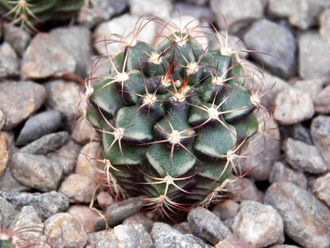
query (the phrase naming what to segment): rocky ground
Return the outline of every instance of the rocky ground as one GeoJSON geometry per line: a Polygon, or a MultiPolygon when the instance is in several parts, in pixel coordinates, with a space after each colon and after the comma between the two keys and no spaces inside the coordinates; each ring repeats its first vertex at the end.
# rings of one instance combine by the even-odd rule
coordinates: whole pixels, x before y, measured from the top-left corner
{"type": "MultiPolygon", "coordinates": [[[[166,0],[105,0],[95,0],[94,7],[83,9],[79,15],[70,25],[57,27],[35,36],[13,26],[5,26],[0,50],[0,233],[11,231],[16,243],[37,240],[42,243],[31,247],[157,247],[220,247],[325,248],[330,247],[330,43],[330,0],[301,1],[283,0],[192,0],[173,2],[166,0]],[[233,41],[242,40],[239,44],[240,49],[258,50],[268,54],[249,53],[248,58],[263,71],[260,75],[267,92],[262,102],[273,112],[273,117],[268,120],[262,133],[258,133],[251,143],[247,151],[256,154],[248,159],[241,159],[240,164],[244,178],[237,177],[226,187],[230,197],[210,209],[196,208],[190,211],[185,222],[174,225],[153,221],[140,211],[142,204],[142,198],[131,198],[117,203],[108,192],[99,187],[100,175],[94,168],[100,166],[99,158],[100,148],[94,132],[77,114],[82,98],[82,86],[79,82],[92,72],[100,75],[108,73],[108,65],[100,62],[98,67],[91,66],[99,54],[116,54],[118,47],[114,44],[105,46],[103,42],[110,33],[127,33],[133,28],[140,15],[157,15],[168,20],[188,22],[193,19],[202,24],[211,21],[220,27],[227,26],[233,41]]],[[[160,27],[151,22],[139,36],[142,41],[154,42],[153,37],[160,27]]],[[[207,35],[199,39],[206,46],[215,47],[214,40],[207,35]]]]}

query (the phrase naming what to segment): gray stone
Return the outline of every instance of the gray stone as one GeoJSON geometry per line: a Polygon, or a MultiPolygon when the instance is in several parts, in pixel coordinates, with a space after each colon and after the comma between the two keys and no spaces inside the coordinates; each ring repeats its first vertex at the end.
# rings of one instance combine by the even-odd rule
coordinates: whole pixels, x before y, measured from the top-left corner
{"type": "Polygon", "coordinates": [[[307,188],[307,178],[304,174],[303,172],[292,169],[281,162],[275,162],[273,166],[270,173],[269,177],[269,181],[270,183],[279,182],[291,182],[305,189],[307,188]]]}
{"type": "Polygon", "coordinates": [[[19,74],[19,61],[15,52],[11,46],[7,43],[3,43],[0,47],[0,78],[11,77],[20,75],[19,74]]]}
{"type": "Polygon", "coordinates": [[[45,221],[44,226],[45,224],[44,232],[52,244],[53,247],[74,248],[80,248],[85,246],[87,242],[87,235],[82,226],[74,217],[67,213],[59,213],[52,216],[45,221]]]}
{"type": "Polygon", "coordinates": [[[13,205],[4,198],[0,196],[0,216],[1,228],[5,228],[9,227],[10,223],[12,222],[16,215],[16,211],[13,205]]]}
{"type": "Polygon", "coordinates": [[[42,79],[55,76],[59,77],[66,73],[70,72],[74,72],[76,67],[76,62],[71,54],[66,51],[58,42],[54,37],[47,33],[38,33],[32,40],[25,52],[23,56],[21,70],[21,75],[23,79],[42,79]]]}
{"type": "Polygon", "coordinates": [[[212,212],[220,218],[220,220],[226,221],[225,220],[233,218],[237,214],[240,205],[236,202],[232,200],[228,199],[229,200],[225,200],[225,201],[218,204],[213,208],[212,212]]]}
{"type": "Polygon", "coordinates": [[[144,197],[136,197],[134,198],[130,198],[126,200],[110,205],[109,207],[106,211],[106,216],[109,226],[114,226],[120,223],[125,219],[128,217],[133,215],[139,212],[142,207],[143,207],[144,203],[143,201],[144,197]]]}
{"type": "Polygon", "coordinates": [[[0,132],[0,159],[1,157],[0,164],[0,176],[3,174],[7,167],[9,159],[9,145],[7,141],[7,138],[4,132],[0,132]]]}
{"type": "Polygon", "coordinates": [[[4,129],[9,130],[15,127],[27,118],[34,112],[41,107],[46,97],[46,92],[45,88],[41,85],[30,81],[22,81],[18,82],[14,81],[6,81],[0,83],[0,108],[5,116],[5,120],[4,129]]]}
{"type": "Polygon", "coordinates": [[[84,205],[71,205],[69,209],[66,211],[69,213],[76,219],[80,222],[84,229],[85,233],[90,233],[95,232],[96,222],[100,214],[97,210],[84,205]]]}
{"type": "Polygon", "coordinates": [[[135,16],[140,16],[149,15],[158,16],[162,18],[168,18],[171,14],[173,6],[170,0],[152,0],[154,1],[146,0],[128,0],[128,2],[130,9],[130,13],[135,16]]]}
{"type": "Polygon", "coordinates": [[[0,188],[2,191],[10,193],[11,192],[25,192],[30,190],[31,188],[24,185],[17,180],[12,174],[11,170],[8,167],[0,177],[0,188]]]}
{"type": "Polygon", "coordinates": [[[313,101],[314,103],[317,99],[317,97],[319,93],[322,89],[325,82],[326,81],[325,78],[314,78],[316,79],[300,80],[296,81],[293,86],[296,89],[309,94],[313,101]]]}
{"type": "Polygon", "coordinates": [[[142,225],[147,232],[150,232],[152,228],[153,224],[153,221],[147,217],[142,213],[138,213],[131,216],[130,216],[123,221],[123,224],[126,225],[134,225],[138,224],[142,225]]]}
{"type": "Polygon", "coordinates": [[[201,20],[205,20],[210,21],[214,19],[214,15],[208,6],[197,6],[195,5],[182,2],[176,2],[174,6],[174,9],[184,16],[193,16],[201,20]]]}
{"type": "Polygon", "coordinates": [[[201,6],[206,5],[209,3],[209,0],[185,0],[183,1],[191,4],[192,4],[201,6]]]}
{"type": "Polygon", "coordinates": [[[313,102],[311,98],[307,93],[291,88],[280,92],[277,96],[275,102],[274,118],[281,124],[285,125],[289,125],[297,123],[309,119],[313,116],[315,112],[313,102]]]}
{"type": "Polygon", "coordinates": [[[118,244],[114,242],[111,229],[107,229],[107,230],[92,233],[88,234],[88,239],[86,248],[105,248],[103,247],[112,248],[116,248],[118,247],[114,246],[118,244]]]}
{"type": "Polygon", "coordinates": [[[291,32],[286,28],[274,22],[264,19],[263,19],[254,23],[244,36],[244,41],[248,49],[256,50],[261,53],[252,53],[251,55],[268,68],[273,72],[283,77],[288,78],[294,75],[295,71],[295,65],[296,61],[295,57],[296,51],[296,44],[295,39],[291,32]],[[276,42],[272,41],[276,40],[276,42]]]}
{"type": "Polygon", "coordinates": [[[67,197],[60,193],[54,191],[47,193],[32,193],[4,192],[0,191],[0,196],[10,202],[16,209],[20,209],[25,206],[29,205],[33,206],[36,211],[41,219],[44,220],[53,215],[59,212],[65,211],[69,206],[69,201],[67,197]]]}
{"type": "Polygon", "coordinates": [[[118,246],[130,248],[136,248],[134,247],[145,248],[149,248],[153,247],[153,243],[151,237],[141,224],[128,224],[126,225],[119,225],[115,227],[114,228],[112,233],[114,240],[118,241],[118,246]]]}
{"type": "Polygon", "coordinates": [[[326,40],[329,44],[330,42],[330,8],[325,10],[324,10],[321,15],[319,19],[320,25],[320,30],[319,28],[320,34],[324,40],[326,40]]]}
{"type": "Polygon", "coordinates": [[[253,248],[253,247],[234,237],[230,238],[228,238],[219,242],[214,248],[253,248]]]}
{"type": "Polygon", "coordinates": [[[329,85],[319,92],[314,101],[314,105],[315,109],[316,112],[322,114],[329,114],[330,112],[330,85],[329,85]]]}
{"type": "Polygon", "coordinates": [[[278,182],[271,185],[267,190],[264,200],[265,204],[268,204],[274,207],[280,214],[283,220],[286,234],[293,240],[302,246],[307,248],[311,248],[315,247],[324,248],[328,247],[330,242],[330,210],[314,196],[300,187],[290,182],[278,182]]]}
{"type": "Polygon", "coordinates": [[[51,111],[48,111],[42,112],[30,117],[25,123],[21,131],[20,132],[16,142],[16,144],[20,145],[24,145],[29,143],[43,136],[44,135],[51,133],[57,130],[61,125],[61,115],[59,112],[50,110],[51,111]]]}
{"type": "Polygon", "coordinates": [[[272,246],[268,247],[270,248],[300,248],[300,247],[292,245],[274,245],[272,246]]]}
{"type": "Polygon", "coordinates": [[[88,64],[91,62],[91,47],[90,49],[91,35],[90,30],[84,27],[74,26],[64,27],[53,29],[50,33],[51,36],[55,38],[60,45],[73,57],[76,63],[76,73],[82,77],[86,77],[88,64]]]}
{"type": "Polygon", "coordinates": [[[96,131],[93,127],[91,123],[86,119],[82,117],[74,124],[74,125],[71,137],[76,142],[83,145],[96,139],[97,135],[96,131]]]}
{"type": "Polygon", "coordinates": [[[317,23],[320,12],[321,13],[322,9],[330,5],[329,1],[325,0],[269,0],[269,6],[268,4],[269,12],[272,14],[279,17],[288,17],[290,23],[294,26],[298,27],[302,29],[306,29],[317,23]]]}
{"type": "Polygon", "coordinates": [[[44,192],[49,191],[56,190],[62,176],[62,168],[56,163],[48,159],[44,156],[40,155],[34,155],[26,153],[19,153],[14,154],[11,161],[12,172],[16,179],[23,184],[28,186],[39,190],[44,192]]]}
{"type": "Polygon", "coordinates": [[[192,209],[189,213],[187,217],[189,223],[192,229],[193,234],[215,245],[220,241],[232,235],[228,229],[215,214],[204,208],[198,207],[199,208],[192,209]]]}
{"type": "Polygon", "coordinates": [[[312,190],[317,197],[317,198],[326,203],[329,208],[330,208],[330,186],[329,188],[330,182],[330,172],[328,172],[328,173],[315,179],[312,183],[312,190]]]}
{"type": "Polygon", "coordinates": [[[263,198],[263,194],[262,192],[258,190],[253,181],[247,178],[241,177],[243,178],[234,177],[234,175],[231,179],[230,183],[226,186],[226,190],[232,200],[239,202],[246,200],[256,201],[261,202],[263,198]]]}
{"type": "Polygon", "coordinates": [[[211,246],[207,244],[202,240],[190,234],[181,234],[179,231],[164,223],[156,222],[153,226],[151,233],[154,243],[154,248],[192,248],[190,247],[199,248],[210,248],[211,246]]]}
{"type": "Polygon", "coordinates": [[[284,144],[284,149],[286,160],[292,167],[298,170],[315,174],[319,174],[327,171],[327,167],[320,153],[315,146],[304,144],[306,143],[289,138],[284,144]]]}
{"type": "Polygon", "coordinates": [[[326,163],[329,170],[330,170],[330,117],[326,116],[319,116],[315,118],[314,118],[311,125],[311,133],[313,141],[315,145],[322,155],[323,158],[326,163]]]}
{"type": "Polygon", "coordinates": [[[5,123],[5,117],[2,111],[1,110],[0,108],[0,131],[2,129],[5,123]]]}
{"type": "Polygon", "coordinates": [[[30,34],[23,29],[15,26],[13,25],[5,25],[4,28],[4,41],[10,44],[13,49],[15,50],[18,55],[22,56],[31,39],[31,38],[30,34]]]}
{"type": "Polygon", "coordinates": [[[313,145],[313,143],[310,132],[310,129],[306,127],[301,123],[296,123],[296,124],[288,126],[281,126],[281,138],[284,140],[288,138],[293,138],[294,140],[298,140],[303,142],[309,145],[313,145]]]}
{"type": "Polygon", "coordinates": [[[83,25],[90,28],[101,22],[109,20],[112,17],[121,13],[126,9],[127,5],[127,1],[125,0],[93,0],[93,2],[91,5],[85,4],[80,11],[78,18],[78,22],[83,25]]]}
{"type": "Polygon", "coordinates": [[[232,32],[237,32],[241,28],[247,26],[252,21],[263,17],[263,6],[260,0],[248,0],[244,1],[236,0],[211,0],[210,2],[211,8],[215,15],[216,15],[217,21],[220,26],[224,28],[226,23],[231,31],[232,32]]]}
{"type": "Polygon", "coordinates": [[[261,203],[250,201],[243,201],[240,206],[240,209],[237,215],[235,216],[233,225],[232,226],[234,234],[241,240],[246,242],[254,247],[259,248],[268,246],[272,244],[281,243],[284,241],[283,224],[281,217],[277,211],[273,207],[261,204],[261,203]]]}
{"type": "Polygon", "coordinates": [[[330,43],[328,43],[324,40],[322,38],[318,33],[313,31],[302,33],[299,37],[299,75],[303,78],[307,79],[318,78],[327,75],[329,75],[330,71],[329,65],[330,61],[330,43]]]}
{"type": "Polygon", "coordinates": [[[105,211],[110,205],[114,203],[114,199],[113,198],[110,194],[110,193],[106,191],[102,191],[98,193],[96,197],[97,202],[100,208],[105,211]]]}

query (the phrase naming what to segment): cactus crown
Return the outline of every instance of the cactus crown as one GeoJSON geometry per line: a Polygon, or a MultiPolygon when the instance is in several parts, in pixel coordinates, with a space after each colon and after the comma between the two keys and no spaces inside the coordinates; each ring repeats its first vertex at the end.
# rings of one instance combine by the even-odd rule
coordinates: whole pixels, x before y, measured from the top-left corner
{"type": "Polygon", "coordinates": [[[166,217],[186,211],[195,203],[209,203],[214,194],[230,175],[235,166],[238,155],[245,146],[248,139],[258,130],[258,122],[254,112],[256,108],[256,96],[244,87],[244,75],[241,61],[227,49],[205,51],[197,39],[190,35],[190,31],[187,27],[164,37],[163,41],[156,47],[136,39],[126,40],[124,49],[113,57],[108,56],[111,63],[111,73],[86,91],[89,101],[86,116],[99,133],[104,149],[104,155],[111,166],[107,166],[112,180],[118,184],[131,195],[146,195],[146,207],[166,217]]]}

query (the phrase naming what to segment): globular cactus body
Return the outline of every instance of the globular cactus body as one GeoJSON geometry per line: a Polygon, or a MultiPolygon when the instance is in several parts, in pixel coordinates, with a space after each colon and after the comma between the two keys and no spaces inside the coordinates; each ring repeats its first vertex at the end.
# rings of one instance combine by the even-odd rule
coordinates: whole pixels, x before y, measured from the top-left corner
{"type": "Polygon", "coordinates": [[[180,31],[169,36],[156,48],[144,42],[133,40],[111,60],[112,67],[111,74],[95,84],[93,88],[88,88],[89,103],[86,116],[99,133],[104,149],[104,156],[110,161],[109,174],[130,195],[146,195],[146,207],[159,212],[167,217],[181,213],[195,204],[212,200],[212,195],[230,175],[235,166],[237,156],[246,145],[248,138],[258,130],[258,122],[254,113],[255,103],[251,94],[244,86],[244,78],[242,66],[235,56],[221,54],[220,50],[204,51],[198,41],[187,32],[180,31]]]}

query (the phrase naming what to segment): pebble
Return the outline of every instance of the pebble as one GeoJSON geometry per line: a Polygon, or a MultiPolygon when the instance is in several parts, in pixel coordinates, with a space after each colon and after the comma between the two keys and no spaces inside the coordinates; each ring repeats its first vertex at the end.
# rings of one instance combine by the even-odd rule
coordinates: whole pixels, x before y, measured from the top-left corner
{"type": "Polygon", "coordinates": [[[79,248],[84,247],[87,242],[87,235],[82,226],[73,216],[67,213],[59,213],[52,216],[46,220],[44,224],[45,226],[44,231],[48,238],[51,242],[54,247],[62,247],[79,248]]]}
{"type": "Polygon", "coordinates": [[[102,163],[97,161],[97,159],[101,159],[101,150],[100,143],[98,142],[90,142],[83,147],[80,152],[77,161],[76,168],[75,172],[80,175],[88,177],[92,180],[96,180],[98,174],[97,169],[101,169],[103,172],[102,164],[104,168],[104,163],[102,163]]]}
{"type": "Polygon", "coordinates": [[[192,229],[190,225],[187,221],[185,221],[174,225],[173,227],[177,230],[183,234],[192,234],[192,229]]]}
{"type": "Polygon", "coordinates": [[[24,153],[45,155],[50,152],[52,152],[64,145],[68,140],[69,136],[68,132],[64,131],[59,132],[45,135],[20,149],[20,152],[24,153]]]}
{"type": "Polygon", "coordinates": [[[149,15],[154,16],[158,16],[162,18],[166,18],[170,17],[171,13],[173,12],[173,8],[172,4],[170,0],[153,0],[151,3],[150,0],[128,0],[128,3],[131,15],[136,16],[144,16],[149,15]]]}
{"type": "Polygon", "coordinates": [[[93,27],[101,22],[109,20],[112,17],[117,15],[121,13],[126,9],[127,5],[127,1],[125,0],[94,0],[92,5],[87,4],[81,8],[78,18],[78,23],[83,25],[89,28],[93,27]]]}
{"type": "Polygon", "coordinates": [[[106,211],[106,215],[107,221],[109,226],[114,226],[119,224],[125,219],[139,212],[142,207],[143,207],[144,203],[143,201],[144,197],[142,195],[141,197],[137,197],[129,198],[123,201],[115,203],[110,205],[106,211]]]}
{"type": "Polygon", "coordinates": [[[241,241],[236,238],[226,238],[218,243],[214,248],[253,248],[253,247],[241,241]]]}
{"type": "Polygon", "coordinates": [[[288,17],[289,21],[292,25],[297,27],[301,29],[306,29],[316,24],[318,20],[319,15],[324,7],[330,6],[330,3],[326,0],[317,0],[313,1],[307,0],[269,0],[268,8],[270,13],[275,16],[282,17],[288,17]]]}
{"type": "Polygon", "coordinates": [[[325,82],[325,78],[314,78],[316,79],[300,80],[296,81],[293,86],[296,89],[309,94],[313,101],[315,106],[315,102],[317,99],[318,95],[322,89],[325,82]]]}
{"type": "Polygon", "coordinates": [[[65,211],[69,206],[69,201],[67,197],[60,193],[54,191],[46,193],[29,193],[7,192],[0,192],[0,197],[2,197],[11,203],[16,209],[20,209],[25,206],[29,205],[33,206],[37,213],[40,218],[44,220],[57,213],[65,211]]]}
{"type": "Polygon", "coordinates": [[[293,245],[274,245],[272,246],[268,247],[270,248],[300,248],[300,247],[293,245]]]}
{"type": "Polygon", "coordinates": [[[88,239],[86,248],[99,248],[112,247],[114,243],[114,241],[112,235],[112,229],[108,229],[102,231],[91,233],[88,234],[88,239]]]}
{"type": "Polygon", "coordinates": [[[329,114],[330,112],[330,85],[329,85],[319,92],[314,101],[314,105],[315,109],[316,112],[322,114],[329,114]]]}
{"type": "Polygon", "coordinates": [[[227,228],[215,214],[208,210],[199,206],[198,208],[192,209],[188,214],[187,219],[190,226],[194,235],[211,243],[214,245],[220,241],[232,235],[228,228],[227,228]]]}
{"type": "Polygon", "coordinates": [[[60,112],[50,110],[48,111],[42,112],[32,116],[28,118],[19,134],[17,139],[16,142],[17,145],[24,145],[29,143],[43,136],[44,135],[51,133],[57,130],[58,130],[61,125],[61,120],[62,120],[60,112]]]}
{"type": "Polygon", "coordinates": [[[200,6],[207,5],[209,2],[209,0],[184,0],[184,2],[185,2],[196,5],[200,6]]]}
{"type": "Polygon", "coordinates": [[[289,78],[295,74],[296,55],[296,44],[295,39],[291,32],[287,28],[266,19],[262,19],[254,23],[244,35],[244,41],[248,49],[255,50],[267,54],[257,53],[251,53],[251,55],[261,63],[265,65],[270,71],[282,77],[289,78]],[[276,42],[272,41],[276,40],[276,42]]]}
{"type": "Polygon", "coordinates": [[[328,247],[330,240],[329,231],[330,233],[330,210],[313,195],[295,184],[288,182],[278,182],[273,184],[267,189],[264,200],[265,204],[268,204],[274,207],[279,213],[283,219],[286,235],[303,247],[310,248],[316,247],[320,248],[324,248],[328,247]]]}
{"type": "Polygon", "coordinates": [[[307,178],[304,174],[303,172],[296,170],[293,169],[281,162],[275,162],[273,166],[270,173],[269,177],[269,181],[270,183],[279,182],[291,182],[305,189],[307,188],[307,178]]]}
{"type": "Polygon", "coordinates": [[[0,78],[11,77],[18,76],[19,74],[19,61],[16,54],[14,50],[9,44],[5,42],[6,43],[1,44],[0,47],[0,78]]]}
{"type": "Polygon", "coordinates": [[[105,211],[110,205],[114,203],[114,199],[112,197],[109,193],[105,191],[102,191],[98,193],[96,199],[98,204],[101,209],[105,211]]]}
{"type": "Polygon", "coordinates": [[[1,109],[0,110],[0,132],[3,127],[5,123],[5,117],[1,109]]]}
{"type": "Polygon", "coordinates": [[[247,0],[243,1],[237,0],[211,0],[210,3],[211,9],[216,16],[217,22],[220,26],[220,27],[225,28],[227,24],[230,30],[230,31],[234,33],[238,31],[240,28],[245,27],[253,21],[263,17],[263,6],[260,0],[247,0]]]}
{"type": "Polygon", "coordinates": [[[47,33],[38,33],[32,40],[24,53],[22,61],[21,71],[21,75],[23,79],[42,79],[55,76],[59,77],[66,73],[70,72],[74,72],[76,68],[76,62],[74,58],[71,54],[72,51],[68,52],[62,47],[54,37],[47,33]]]}
{"type": "Polygon", "coordinates": [[[73,128],[72,134],[71,136],[74,141],[80,144],[85,144],[92,141],[93,140],[97,137],[97,135],[96,131],[89,122],[85,119],[79,119],[75,124],[73,128]]]}
{"type": "Polygon", "coordinates": [[[218,204],[213,208],[212,212],[222,220],[224,221],[233,218],[237,214],[240,205],[236,202],[230,199],[226,200],[225,201],[218,204]]]}
{"type": "Polygon", "coordinates": [[[240,178],[232,176],[231,180],[232,179],[233,179],[226,187],[226,192],[227,190],[231,199],[237,202],[240,202],[246,200],[256,201],[261,202],[263,198],[263,193],[257,189],[256,185],[254,184],[253,180],[244,177],[240,178]]]}
{"type": "Polygon", "coordinates": [[[0,176],[0,189],[5,192],[25,192],[31,190],[31,188],[24,185],[19,182],[12,174],[11,170],[7,168],[4,172],[3,175],[0,176]]]}
{"type": "MultiPolygon", "coordinates": [[[[106,56],[115,54],[122,49],[122,45],[118,43],[110,44],[105,44],[107,40],[114,38],[108,35],[113,34],[117,34],[121,35],[126,36],[135,29],[137,22],[140,18],[126,14],[122,15],[122,16],[114,18],[107,22],[101,23],[96,29],[93,34],[94,40],[94,46],[98,53],[106,56]]],[[[151,22],[143,28],[143,32],[140,32],[136,37],[137,40],[143,41],[148,43],[152,43],[155,33],[155,29],[156,25],[155,22],[151,22]]],[[[131,41],[132,37],[130,36],[128,40],[131,41]]]]}
{"type": "Polygon", "coordinates": [[[275,100],[274,118],[282,125],[289,125],[304,121],[310,119],[314,114],[314,107],[313,102],[311,98],[307,93],[291,88],[280,92],[277,96],[275,100]]]}
{"type": "Polygon", "coordinates": [[[66,52],[72,56],[76,64],[76,68],[75,72],[82,77],[86,77],[88,65],[91,61],[91,49],[90,45],[91,37],[91,33],[89,29],[84,27],[76,26],[71,26],[67,27],[62,27],[54,29],[49,34],[63,47],[66,52]]]}
{"type": "Polygon", "coordinates": [[[232,226],[234,234],[240,239],[253,246],[257,248],[265,247],[273,244],[280,243],[284,243],[283,223],[281,217],[277,211],[273,207],[261,204],[257,202],[251,201],[243,201],[240,206],[240,209],[237,215],[235,216],[234,221],[232,226]]]}
{"type": "Polygon", "coordinates": [[[123,224],[126,225],[134,225],[138,224],[142,225],[147,232],[150,233],[153,225],[153,221],[145,216],[143,213],[138,213],[131,216],[130,216],[123,221],[123,224]]]}
{"type": "Polygon", "coordinates": [[[324,172],[328,169],[320,153],[315,146],[306,144],[300,141],[294,140],[290,138],[284,143],[284,149],[286,161],[294,168],[301,171],[315,174],[319,174],[324,172]]]}
{"type": "MultiPolygon", "coordinates": [[[[290,128],[291,127],[291,131],[290,136],[289,136],[285,138],[291,137],[296,140],[299,140],[309,145],[313,145],[312,137],[311,136],[310,129],[306,127],[302,124],[301,123],[297,123],[292,126],[286,126],[290,128]]],[[[282,138],[284,138],[283,136],[282,138]]]]}
{"type": "Polygon", "coordinates": [[[78,202],[87,203],[91,202],[93,195],[93,193],[96,187],[96,182],[93,180],[87,177],[76,174],[72,174],[67,177],[64,180],[61,185],[59,189],[59,192],[63,193],[65,195],[69,198],[70,202],[78,202]]]}
{"type": "Polygon", "coordinates": [[[37,189],[43,192],[51,191],[56,190],[62,176],[62,169],[59,164],[50,160],[42,155],[36,155],[25,153],[18,152],[14,154],[11,161],[12,172],[16,179],[23,184],[32,188],[37,189]]]}
{"type": "Polygon", "coordinates": [[[307,31],[309,32],[302,33],[299,37],[298,41],[299,47],[299,75],[303,78],[307,79],[318,78],[330,74],[329,62],[330,64],[330,43],[326,42],[317,32],[313,31],[307,31]]]}
{"type": "Polygon", "coordinates": [[[321,15],[319,19],[320,28],[319,30],[320,34],[324,40],[326,40],[329,44],[330,42],[330,8],[325,10],[324,10],[321,15]]]}
{"type": "Polygon", "coordinates": [[[95,231],[95,227],[97,218],[100,217],[100,214],[96,211],[86,206],[82,205],[73,205],[66,211],[70,214],[76,219],[78,220],[83,227],[85,232],[88,233],[96,232],[95,231]]]}
{"type": "Polygon", "coordinates": [[[46,103],[50,108],[63,113],[69,121],[73,120],[77,113],[77,109],[81,99],[79,88],[77,84],[73,82],[71,82],[60,80],[54,80],[46,84],[46,87],[48,95],[46,103]]]}
{"type": "Polygon", "coordinates": [[[154,242],[154,248],[170,248],[174,247],[177,248],[192,248],[190,247],[199,248],[211,248],[211,246],[207,244],[202,240],[190,234],[182,234],[177,230],[173,228],[169,225],[164,223],[156,222],[153,226],[151,233],[152,238],[154,242]]]}
{"type": "Polygon", "coordinates": [[[31,38],[30,34],[23,29],[15,26],[13,25],[4,25],[4,41],[10,44],[11,46],[16,52],[19,56],[22,56],[31,39],[31,38]]]}
{"type": "Polygon", "coordinates": [[[176,2],[174,6],[174,9],[179,12],[182,16],[194,16],[194,17],[199,19],[200,20],[205,20],[207,21],[214,20],[214,15],[213,13],[208,6],[197,6],[192,4],[181,2],[176,2]]]}
{"type": "Polygon", "coordinates": [[[3,129],[8,130],[12,129],[18,125],[27,118],[34,112],[42,106],[44,101],[46,97],[46,92],[45,88],[41,85],[30,81],[5,81],[0,83],[0,107],[5,117],[5,124],[3,129]]]}
{"type": "Polygon", "coordinates": [[[319,199],[325,203],[326,203],[329,208],[330,208],[330,186],[329,188],[330,182],[330,172],[328,172],[328,173],[317,178],[312,182],[312,190],[318,199],[319,199]]]}
{"type": "MultiPolygon", "coordinates": [[[[17,213],[13,205],[0,195],[0,213],[1,228],[5,228],[4,229],[8,228],[10,224],[13,220],[15,217],[17,213]]],[[[1,190],[0,192],[1,194],[1,190]]]]}
{"type": "Polygon", "coordinates": [[[242,174],[245,174],[256,181],[264,181],[268,179],[270,171],[274,163],[279,159],[280,153],[280,135],[277,123],[275,121],[272,117],[266,117],[261,115],[262,112],[258,112],[259,126],[259,132],[252,137],[249,141],[248,147],[244,151],[241,156],[247,156],[247,158],[239,158],[238,161],[240,168],[242,174]]]}
{"type": "Polygon", "coordinates": [[[330,170],[330,117],[321,115],[313,119],[311,126],[311,133],[313,141],[315,145],[321,154],[326,164],[327,164],[328,170],[330,170]]]}
{"type": "Polygon", "coordinates": [[[4,132],[0,132],[0,167],[0,177],[3,174],[7,167],[7,166],[9,159],[9,148],[7,144],[7,140],[4,132]]]}
{"type": "Polygon", "coordinates": [[[117,247],[133,248],[137,247],[142,248],[151,248],[153,247],[153,243],[152,239],[150,235],[141,224],[129,224],[125,225],[119,225],[114,227],[112,234],[113,238],[117,243],[117,247]]]}

